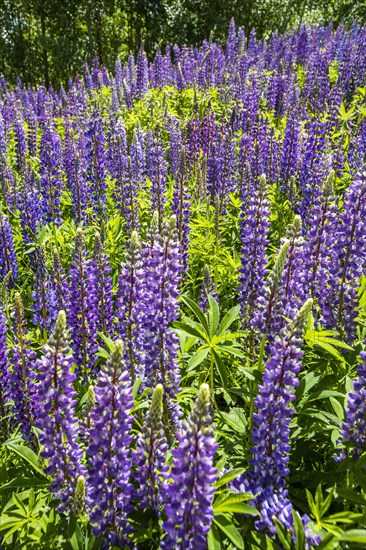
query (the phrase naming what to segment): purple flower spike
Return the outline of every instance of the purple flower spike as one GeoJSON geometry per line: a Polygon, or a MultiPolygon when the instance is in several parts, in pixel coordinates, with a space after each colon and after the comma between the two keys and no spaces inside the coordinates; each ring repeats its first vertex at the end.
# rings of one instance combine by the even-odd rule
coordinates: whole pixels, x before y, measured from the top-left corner
{"type": "Polygon", "coordinates": [[[32,295],[33,302],[32,311],[34,312],[33,319],[34,325],[38,326],[42,329],[47,329],[53,326],[57,316],[57,299],[51,278],[48,272],[44,247],[41,246],[38,253],[36,261],[37,266],[35,286],[32,295]]]}
{"type": "Polygon", "coordinates": [[[243,319],[246,327],[251,325],[252,319],[256,306],[256,301],[259,296],[263,294],[264,290],[267,260],[267,247],[269,243],[268,235],[270,226],[269,217],[270,213],[269,204],[266,194],[266,180],[264,175],[260,180],[260,185],[258,190],[252,190],[251,194],[246,203],[243,218],[241,225],[242,253],[242,264],[239,277],[243,319]]]}
{"type": "Polygon", "coordinates": [[[82,369],[85,379],[88,374],[88,367],[94,368],[95,354],[98,346],[97,337],[98,299],[96,285],[96,277],[95,270],[91,261],[86,258],[86,249],[82,230],[78,229],[76,234],[75,245],[74,259],[69,271],[70,284],[69,299],[67,307],[67,311],[71,332],[72,344],[75,355],[75,363],[82,369]]]}
{"type": "Polygon", "coordinates": [[[134,478],[137,484],[136,497],[141,508],[151,508],[160,516],[160,505],[163,501],[162,490],[168,468],[166,461],[166,455],[168,446],[164,431],[164,426],[162,421],[163,409],[163,386],[159,383],[155,388],[150,407],[141,431],[137,436],[136,449],[133,453],[133,461],[136,466],[136,470],[134,474],[134,478]]]}
{"type": "Polygon", "coordinates": [[[20,431],[26,439],[32,440],[32,427],[34,424],[34,407],[33,403],[34,385],[31,374],[33,370],[34,361],[36,354],[30,347],[31,342],[26,336],[24,313],[24,306],[20,295],[16,293],[14,298],[15,302],[15,325],[14,329],[15,335],[15,343],[10,352],[10,360],[12,367],[10,382],[10,397],[13,401],[13,410],[16,420],[20,425],[20,431]]]}
{"type": "MultiPolygon", "coordinates": [[[[174,423],[178,423],[179,413],[177,409],[177,404],[172,402],[176,397],[179,390],[180,374],[177,358],[179,346],[179,340],[170,327],[170,323],[178,319],[179,311],[178,297],[181,278],[181,257],[179,244],[176,239],[175,227],[176,221],[172,216],[169,226],[165,226],[162,234],[157,233],[152,229],[150,243],[146,244],[143,250],[143,295],[142,299],[143,315],[142,319],[144,355],[144,387],[155,387],[159,382],[164,386],[167,396],[168,407],[171,411],[171,418],[174,423]]],[[[153,225],[158,226],[157,216],[153,217],[153,225]]]]}
{"type": "Polygon", "coordinates": [[[173,450],[173,463],[170,475],[172,482],[166,486],[167,500],[165,507],[167,519],[162,526],[167,535],[161,545],[164,550],[191,550],[207,547],[206,537],[210,530],[213,517],[212,501],[214,490],[212,486],[216,479],[217,470],[213,466],[213,459],[218,447],[213,437],[210,390],[207,384],[202,384],[197,398],[190,416],[184,424],[182,431],[177,434],[178,442],[178,448],[173,450]]]}
{"type": "Polygon", "coordinates": [[[60,198],[61,191],[63,188],[63,181],[61,169],[62,167],[62,155],[61,140],[59,135],[55,129],[53,123],[49,120],[44,129],[42,134],[41,141],[40,160],[41,164],[40,168],[42,195],[42,199],[43,217],[45,222],[61,223],[60,198]]]}
{"type": "Polygon", "coordinates": [[[35,420],[36,427],[40,430],[39,439],[42,446],[41,456],[48,461],[45,472],[54,477],[50,489],[60,501],[58,512],[74,511],[74,503],[78,477],[86,475],[85,467],[81,461],[83,453],[77,442],[78,432],[78,420],[75,414],[76,396],[73,386],[76,376],[72,371],[73,357],[70,353],[66,331],[66,316],[62,310],[58,316],[54,332],[44,350],[44,354],[42,358],[36,361],[36,370],[33,374],[33,379],[37,380],[34,387],[34,401],[38,404],[35,420]]]}
{"type": "MultiPolygon", "coordinates": [[[[273,536],[277,536],[273,518],[277,518],[285,527],[293,532],[292,505],[288,498],[288,492],[286,488],[286,478],[290,472],[288,467],[290,447],[290,423],[294,412],[291,403],[294,399],[294,390],[299,384],[298,376],[301,366],[302,353],[301,348],[301,335],[303,327],[313,306],[313,301],[309,298],[297,313],[290,324],[283,328],[270,347],[270,357],[267,362],[264,370],[262,383],[259,387],[259,393],[255,400],[256,411],[253,415],[252,442],[251,452],[252,456],[249,472],[232,485],[234,489],[251,492],[255,496],[253,503],[259,510],[261,514],[255,525],[257,529],[264,530],[273,536]]],[[[310,531],[304,548],[309,549],[320,541],[310,531]]]]}
{"type": "Polygon", "coordinates": [[[5,438],[7,438],[8,432],[8,428],[7,421],[2,420],[6,414],[6,407],[9,396],[9,390],[10,376],[9,367],[8,350],[6,341],[7,325],[5,315],[0,307],[0,427],[5,438]]]}
{"type": "Polygon", "coordinates": [[[87,452],[90,458],[90,468],[87,483],[87,499],[90,509],[90,519],[95,536],[105,532],[109,543],[118,545],[126,542],[126,532],[128,532],[127,515],[131,508],[131,501],[133,489],[130,479],[131,471],[131,460],[129,446],[132,440],[131,432],[132,420],[130,412],[133,405],[131,379],[123,360],[123,345],[121,341],[117,341],[109,359],[100,372],[97,384],[94,389],[96,404],[91,414],[93,425],[90,431],[90,445],[87,452]]]}
{"type": "Polygon", "coordinates": [[[17,279],[18,271],[18,267],[12,232],[10,224],[6,215],[0,212],[0,281],[4,281],[5,277],[11,272],[11,279],[16,282],[17,279]]]}
{"type": "Polygon", "coordinates": [[[97,330],[108,336],[111,332],[113,327],[114,319],[113,304],[111,268],[109,264],[109,256],[105,253],[99,233],[96,232],[94,246],[94,256],[93,260],[95,272],[95,280],[98,303],[98,311],[97,330]]]}
{"type": "MultiPolygon", "coordinates": [[[[346,419],[340,431],[341,440],[350,451],[350,455],[358,459],[362,453],[366,451],[366,351],[360,352],[361,361],[358,366],[358,376],[353,382],[353,387],[352,391],[348,393],[347,400],[346,419]]],[[[342,458],[345,458],[345,453],[342,453],[342,458]]]]}
{"type": "Polygon", "coordinates": [[[125,356],[125,360],[131,373],[132,380],[141,373],[141,367],[143,344],[142,340],[143,294],[143,287],[142,278],[143,274],[141,252],[141,245],[136,231],[132,231],[129,249],[127,253],[126,260],[122,267],[119,279],[119,286],[117,296],[117,332],[120,338],[124,340],[125,356]]]}

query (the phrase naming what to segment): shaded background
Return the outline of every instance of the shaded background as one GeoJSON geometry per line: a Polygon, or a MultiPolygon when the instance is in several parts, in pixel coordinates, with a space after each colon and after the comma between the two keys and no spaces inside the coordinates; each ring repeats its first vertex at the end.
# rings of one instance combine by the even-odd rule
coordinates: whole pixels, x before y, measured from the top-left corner
{"type": "Polygon", "coordinates": [[[366,1],[360,0],[185,0],[0,0],[0,70],[9,83],[14,83],[18,75],[24,84],[51,83],[57,88],[67,84],[68,78],[82,71],[84,61],[91,62],[96,55],[101,63],[112,70],[117,57],[126,59],[130,51],[136,53],[142,40],[149,57],[153,56],[159,44],[163,49],[167,43],[196,45],[212,34],[213,39],[220,41],[225,37],[230,20],[233,16],[237,25],[244,28],[247,35],[254,29],[257,37],[268,36],[272,31],[284,32],[291,28],[296,28],[302,23],[335,24],[363,24],[366,19],[366,1]]]}

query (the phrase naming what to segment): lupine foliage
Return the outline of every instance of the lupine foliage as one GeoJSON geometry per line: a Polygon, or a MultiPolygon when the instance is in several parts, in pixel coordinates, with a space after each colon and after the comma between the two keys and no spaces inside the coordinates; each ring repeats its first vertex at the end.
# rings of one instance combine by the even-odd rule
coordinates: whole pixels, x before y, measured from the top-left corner
{"type": "Polygon", "coordinates": [[[198,48],[170,46],[149,62],[143,48],[111,74],[96,60],[57,94],[51,87],[9,89],[0,79],[0,453],[0,547],[5,548],[277,549],[354,548],[365,542],[366,462],[365,420],[366,289],[366,29],[301,27],[296,31],[260,40],[231,23],[226,47],[207,40],[198,48]]]}

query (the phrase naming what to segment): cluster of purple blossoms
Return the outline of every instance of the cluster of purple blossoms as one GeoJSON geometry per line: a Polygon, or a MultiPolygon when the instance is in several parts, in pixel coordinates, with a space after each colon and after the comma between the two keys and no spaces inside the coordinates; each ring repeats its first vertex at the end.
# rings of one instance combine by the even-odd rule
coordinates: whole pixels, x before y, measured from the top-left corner
{"type": "Polygon", "coordinates": [[[26,440],[32,440],[32,428],[36,414],[35,406],[33,402],[34,384],[32,377],[34,362],[36,355],[30,346],[31,342],[27,337],[23,303],[20,295],[16,293],[14,298],[15,302],[15,313],[14,328],[15,342],[10,351],[11,374],[10,379],[9,396],[13,403],[13,411],[16,422],[20,424],[20,430],[26,440]]]}
{"type": "Polygon", "coordinates": [[[44,222],[52,222],[61,223],[60,198],[61,191],[63,187],[62,171],[62,146],[60,137],[58,133],[55,129],[53,124],[50,119],[44,128],[41,139],[41,151],[40,158],[41,164],[40,169],[42,196],[42,206],[44,222]]]}
{"type": "Polygon", "coordinates": [[[106,153],[105,149],[106,139],[104,130],[102,117],[96,108],[90,116],[86,133],[86,144],[85,148],[86,154],[88,181],[90,182],[91,194],[91,201],[94,213],[97,219],[102,219],[103,213],[105,209],[106,201],[106,191],[107,187],[106,180],[106,153]]]}
{"type": "Polygon", "coordinates": [[[105,533],[110,544],[119,544],[126,543],[126,533],[128,532],[127,517],[132,508],[131,503],[133,488],[130,479],[132,463],[129,447],[132,440],[131,432],[132,418],[130,414],[133,404],[131,378],[123,360],[123,346],[121,341],[117,341],[109,359],[100,371],[97,383],[94,389],[95,399],[95,405],[91,413],[92,426],[89,433],[90,443],[88,451],[90,466],[87,481],[87,500],[90,510],[90,520],[93,526],[93,532],[97,535],[105,533]]]}
{"type": "Polygon", "coordinates": [[[167,165],[165,151],[159,133],[153,134],[150,130],[146,134],[146,147],[147,175],[151,182],[151,198],[152,210],[153,212],[157,211],[158,215],[159,230],[161,230],[162,226],[165,208],[166,200],[167,165]]]}
{"type": "MultiPolygon", "coordinates": [[[[359,458],[362,453],[366,451],[366,351],[360,352],[361,360],[358,366],[357,378],[353,382],[353,390],[347,394],[347,399],[346,418],[340,431],[341,441],[349,451],[350,457],[359,458]]],[[[346,452],[341,452],[341,458],[345,458],[346,452]]]]}
{"type": "Polygon", "coordinates": [[[198,548],[206,548],[206,537],[210,530],[213,517],[212,501],[214,492],[213,484],[216,480],[217,469],[213,467],[213,459],[218,447],[213,437],[210,390],[207,384],[202,384],[192,411],[189,417],[184,424],[181,431],[177,433],[178,447],[172,451],[173,457],[172,469],[168,477],[171,481],[166,488],[166,499],[165,510],[167,518],[163,525],[166,536],[161,545],[164,550],[192,550],[198,548]]]}
{"type": "Polygon", "coordinates": [[[366,172],[359,172],[345,194],[343,206],[344,212],[341,216],[341,222],[336,231],[334,248],[335,252],[331,260],[330,269],[332,277],[332,283],[327,293],[328,300],[328,306],[325,311],[324,324],[329,328],[337,327],[343,337],[351,342],[355,334],[355,319],[357,315],[359,279],[364,271],[366,263],[366,172]]]}
{"type": "Polygon", "coordinates": [[[185,273],[188,268],[188,257],[189,237],[190,229],[189,225],[191,216],[190,205],[189,187],[186,175],[185,152],[184,147],[181,151],[180,167],[176,174],[176,181],[174,186],[172,208],[173,214],[175,215],[177,223],[177,235],[181,244],[182,262],[182,272],[185,273]]]}
{"type": "Polygon", "coordinates": [[[182,267],[180,249],[175,230],[176,222],[173,216],[170,221],[170,225],[165,225],[161,233],[155,231],[159,223],[155,215],[150,232],[150,241],[145,243],[142,251],[143,273],[142,305],[143,311],[142,321],[143,341],[143,366],[144,386],[153,388],[159,383],[163,385],[166,392],[166,398],[173,422],[177,423],[180,415],[176,405],[173,401],[176,397],[179,390],[180,376],[179,367],[177,360],[179,341],[177,336],[170,327],[171,322],[177,320],[179,313],[179,306],[178,301],[182,267]]]}
{"type": "Polygon", "coordinates": [[[111,333],[114,325],[114,307],[112,291],[113,287],[111,273],[112,271],[109,262],[109,258],[104,249],[101,239],[100,234],[97,232],[95,236],[94,247],[93,267],[95,280],[95,285],[98,307],[96,325],[97,331],[102,332],[107,335],[111,333]]]}
{"type": "Polygon", "coordinates": [[[144,273],[141,254],[141,245],[136,231],[132,231],[129,249],[127,253],[126,260],[122,266],[119,278],[119,283],[117,295],[117,332],[119,336],[124,342],[125,356],[125,360],[131,373],[131,377],[134,382],[136,376],[141,375],[142,351],[143,347],[142,334],[142,319],[143,313],[142,296],[143,288],[142,279],[144,273]]]}
{"type": "Polygon", "coordinates": [[[13,236],[11,227],[7,216],[0,211],[0,281],[4,281],[5,277],[10,276],[13,281],[17,281],[18,271],[18,265],[15,250],[13,236]]]}
{"type": "Polygon", "coordinates": [[[242,263],[239,276],[242,314],[245,326],[250,326],[252,322],[253,314],[255,310],[257,297],[263,294],[267,269],[267,247],[269,243],[268,235],[270,226],[269,217],[270,213],[266,187],[266,178],[263,176],[260,181],[258,189],[253,189],[251,195],[245,203],[245,215],[241,223],[241,235],[242,247],[241,251],[242,259],[242,263]]]}
{"type": "Polygon", "coordinates": [[[89,183],[87,179],[87,167],[85,158],[86,152],[85,136],[82,127],[73,127],[69,117],[66,121],[65,136],[65,156],[64,160],[65,170],[68,188],[71,190],[72,198],[72,213],[76,222],[87,221],[87,209],[89,205],[89,183]],[[78,138],[74,135],[78,132],[78,138]]]}
{"type": "Polygon", "coordinates": [[[205,264],[203,275],[203,281],[199,303],[199,306],[203,312],[208,308],[208,296],[211,295],[215,299],[218,304],[219,301],[215,286],[210,273],[209,267],[205,264]]]}
{"type": "Polygon", "coordinates": [[[5,437],[8,435],[8,429],[7,422],[3,420],[6,414],[6,408],[9,397],[9,390],[10,376],[9,367],[8,350],[6,341],[7,325],[5,315],[0,307],[0,427],[2,432],[5,437]]]}
{"type": "Polygon", "coordinates": [[[55,310],[59,312],[60,310],[66,311],[67,305],[69,302],[69,285],[67,279],[66,274],[61,262],[60,256],[56,248],[55,248],[53,252],[53,264],[51,274],[51,278],[55,301],[55,310]]]}
{"type": "Polygon", "coordinates": [[[36,260],[36,277],[34,289],[32,296],[33,302],[32,311],[34,312],[33,317],[33,321],[34,325],[38,326],[42,329],[47,329],[52,328],[56,320],[58,311],[57,304],[58,305],[54,287],[52,283],[52,280],[47,268],[46,261],[45,250],[43,246],[41,246],[38,252],[36,260]]]}
{"type": "Polygon", "coordinates": [[[98,301],[96,275],[92,260],[87,258],[86,248],[83,233],[79,228],[76,235],[75,244],[74,259],[69,271],[69,291],[67,307],[68,320],[71,331],[71,338],[75,362],[81,370],[85,378],[88,376],[89,371],[94,371],[95,354],[98,346],[97,339],[98,301]]]}
{"type": "Polygon", "coordinates": [[[73,359],[68,343],[66,329],[66,316],[62,310],[58,315],[54,331],[43,351],[43,356],[35,362],[35,368],[32,374],[34,389],[33,399],[37,407],[37,414],[35,418],[35,426],[40,430],[39,439],[42,446],[41,455],[47,462],[45,473],[53,476],[53,480],[50,488],[60,502],[58,512],[71,511],[75,512],[74,501],[78,478],[86,475],[86,469],[82,462],[83,453],[78,443],[78,421],[75,412],[76,399],[77,395],[73,387],[76,377],[72,370],[73,359]]]}
{"type": "MultiPolygon", "coordinates": [[[[290,447],[290,424],[293,413],[291,403],[294,399],[294,390],[299,384],[298,376],[301,366],[301,331],[313,306],[313,302],[310,298],[301,308],[288,326],[284,327],[270,347],[270,356],[265,366],[262,383],[258,388],[259,392],[254,403],[256,411],[253,415],[252,442],[251,452],[252,456],[250,460],[251,466],[247,474],[234,484],[234,488],[250,492],[255,496],[253,502],[260,512],[260,517],[255,526],[261,530],[265,530],[275,537],[276,530],[273,518],[277,519],[283,523],[286,528],[293,532],[292,507],[286,487],[286,478],[289,473],[288,467],[290,447]]],[[[311,535],[306,544],[306,548],[310,548],[319,542],[318,538],[311,535]]],[[[304,523],[307,524],[309,518],[304,518],[304,523]]]]}

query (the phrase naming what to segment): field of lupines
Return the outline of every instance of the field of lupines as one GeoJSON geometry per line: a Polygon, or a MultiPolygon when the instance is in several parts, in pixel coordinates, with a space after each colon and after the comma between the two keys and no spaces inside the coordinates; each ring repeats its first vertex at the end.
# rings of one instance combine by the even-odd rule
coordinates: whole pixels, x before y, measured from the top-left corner
{"type": "Polygon", "coordinates": [[[0,412],[1,418],[0,477],[0,548],[69,549],[129,548],[170,550],[360,548],[366,543],[366,163],[366,29],[302,28],[283,37],[275,35],[265,43],[230,24],[226,46],[204,41],[200,49],[170,47],[149,63],[143,50],[124,65],[117,61],[114,76],[95,63],[68,84],[67,90],[8,88],[3,78],[0,84],[0,412]]]}

